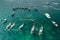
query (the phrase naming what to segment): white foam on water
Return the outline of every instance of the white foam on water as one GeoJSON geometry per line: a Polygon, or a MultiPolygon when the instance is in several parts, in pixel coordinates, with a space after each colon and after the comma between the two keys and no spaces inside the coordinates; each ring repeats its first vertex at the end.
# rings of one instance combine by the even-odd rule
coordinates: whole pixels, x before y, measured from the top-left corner
{"type": "Polygon", "coordinates": [[[54,4],[56,5],[60,4],[56,2],[52,4],[54,4]]]}

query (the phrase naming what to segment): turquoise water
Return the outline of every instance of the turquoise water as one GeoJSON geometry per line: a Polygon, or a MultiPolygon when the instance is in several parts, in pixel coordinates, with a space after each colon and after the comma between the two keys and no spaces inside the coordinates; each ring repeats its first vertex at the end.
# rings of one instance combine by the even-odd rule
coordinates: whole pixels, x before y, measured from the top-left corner
{"type": "Polygon", "coordinates": [[[58,5],[60,5],[60,1],[58,0],[0,0],[0,31],[1,29],[0,34],[0,40],[59,40],[60,38],[60,6],[58,5]],[[31,35],[30,31],[32,27],[33,23],[35,23],[36,28],[39,30],[40,25],[41,26],[44,26],[44,29],[42,35],[39,36],[38,34],[38,30],[37,32],[36,30],[36,34],[31,35]],[[13,10],[13,7],[19,7],[17,6],[22,7],[31,7],[31,11],[23,10],[17,9],[19,10],[13,11],[15,12],[15,16],[13,17],[11,17],[11,13],[13,12],[12,8],[13,10]],[[46,13],[49,13],[52,18],[52,20],[56,21],[59,26],[57,28],[52,24],[50,20],[46,18],[44,14],[46,13]],[[3,30],[7,27],[6,26],[11,22],[15,23],[14,22],[17,24],[13,27],[15,28],[10,29],[12,30],[10,31],[3,30]],[[21,28],[23,29],[17,32],[18,31],[16,31],[19,25],[23,24],[24,23],[26,24],[24,25],[25,27],[21,28]],[[1,20],[5,19],[3,18],[7,18],[8,19],[7,23],[3,24],[2,25],[1,20]],[[28,20],[21,20],[25,18],[31,18],[35,21],[33,22],[28,20]],[[39,11],[34,11],[33,9],[34,7],[38,7],[39,11]],[[55,4],[57,5],[51,3],[59,3],[59,4],[55,4]],[[48,7],[43,7],[46,6],[48,7]],[[50,7],[51,6],[53,7],[50,7]]]}

